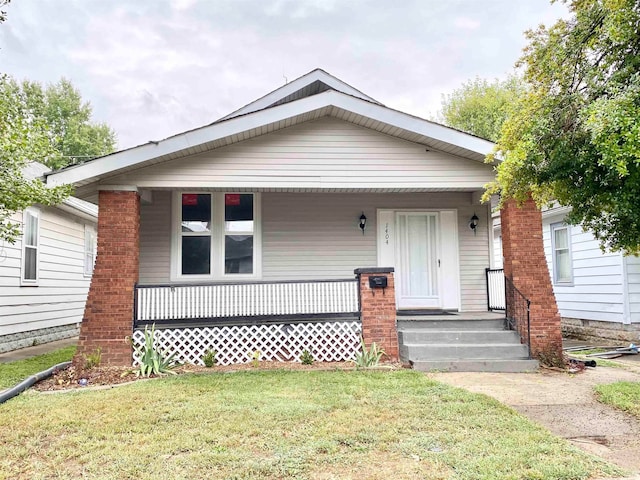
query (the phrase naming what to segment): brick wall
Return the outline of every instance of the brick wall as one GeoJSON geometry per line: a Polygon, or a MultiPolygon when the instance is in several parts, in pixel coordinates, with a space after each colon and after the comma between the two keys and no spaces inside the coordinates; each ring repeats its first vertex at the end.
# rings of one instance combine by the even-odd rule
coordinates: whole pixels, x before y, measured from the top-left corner
{"type": "Polygon", "coordinates": [[[140,206],[138,193],[127,191],[99,191],[98,245],[95,266],[80,332],[77,359],[100,348],[102,353],[102,362],[115,365],[132,365],[132,348],[128,338],[132,335],[134,286],[138,280],[139,260],[139,226],[140,206]]]}
{"type": "Polygon", "coordinates": [[[507,202],[501,212],[501,220],[505,277],[512,278],[515,287],[521,291],[531,302],[530,310],[532,355],[538,358],[541,354],[561,356],[562,350],[561,324],[544,252],[542,234],[542,221],[541,212],[530,198],[520,207],[512,200],[507,202]]]}
{"type": "Polygon", "coordinates": [[[387,359],[394,360],[399,359],[399,352],[396,322],[396,304],[393,268],[372,268],[368,269],[356,269],[355,272],[359,278],[362,329],[364,343],[368,347],[374,342],[385,351],[387,359]],[[369,283],[370,276],[386,276],[388,280],[388,286],[384,288],[370,288],[369,283]]]}

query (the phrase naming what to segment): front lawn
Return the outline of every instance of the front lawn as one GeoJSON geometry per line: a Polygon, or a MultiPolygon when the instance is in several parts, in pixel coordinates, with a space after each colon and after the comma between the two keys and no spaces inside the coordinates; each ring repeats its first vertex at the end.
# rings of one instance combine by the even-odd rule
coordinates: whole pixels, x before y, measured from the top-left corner
{"type": "Polygon", "coordinates": [[[595,476],[617,475],[622,472],[585,454],[493,399],[440,384],[417,372],[406,370],[391,372],[349,371],[265,371],[187,375],[137,383],[113,389],[54,394],[28,392],[0,406],[0,478],[105,478],[346,479],[586,479],[595,476]]]}
{"type": "Polygon", "coordinates": [[[30,358],[13,362],[5,363],[0,363],[0,391],[14,386],[23,380],[30,376],[40,372],[46,370],[54,365],[71,360],[76,350],[76,346],[70,346],[55,351],[30,358]]]}
{"type": "Polygon", "coordinates": [[[604,403],[627,412],[640,419],[640,382],[617,382],[612,384],[602,385],[598,385],[595,389],[599,400],[604,403]]]}

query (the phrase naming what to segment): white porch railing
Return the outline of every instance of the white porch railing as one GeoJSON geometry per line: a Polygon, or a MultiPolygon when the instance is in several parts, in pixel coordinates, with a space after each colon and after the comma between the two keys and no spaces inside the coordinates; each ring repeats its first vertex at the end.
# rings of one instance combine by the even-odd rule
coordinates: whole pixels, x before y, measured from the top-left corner
{"type": "Polygon", "coordinates": [[[300,281],[191,285],[148,285],[136,287],[135,312],[134,320],[146,322],[160,320],[208,319],[240,317],[290,315],[315,315],[359,312],[358,284],[356,279],[341,280],[300,281]]]}
{"type": "Polygon", "coordinates": [[[487,294],[488,310],[499,310],[504,311],[506,308],[504,269],[492,269],[486,268],[487,294]]]}

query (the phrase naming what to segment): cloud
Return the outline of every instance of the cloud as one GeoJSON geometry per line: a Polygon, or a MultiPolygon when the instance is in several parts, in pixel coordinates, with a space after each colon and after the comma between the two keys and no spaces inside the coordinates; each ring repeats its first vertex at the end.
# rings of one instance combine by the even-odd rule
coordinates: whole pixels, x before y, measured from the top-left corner
{"type": "Polygon", "coordinates": [[[9,20],[0,30],[0,60],[6,73],[35,80],[56,82],[61,75],[70,78],[94,107],[95,119],[109,123],[117,132],[121,149],[208,124],[285,83],[319,66],[388,106],[427,117],[439,108],[441,95],[453,90],[466,80],[475,76],[497,78],[510,71],[524,44],[523,31],[562,13],[557,4],[543,7],[538,0],[493,0],[488,2],[419,0],[388,1],[382,0],[337,1],[261,0],[230,1],[164,0],[141,2],[86,0],[40,0],[36,2],[14,2],[9,5],[9,20]]]}

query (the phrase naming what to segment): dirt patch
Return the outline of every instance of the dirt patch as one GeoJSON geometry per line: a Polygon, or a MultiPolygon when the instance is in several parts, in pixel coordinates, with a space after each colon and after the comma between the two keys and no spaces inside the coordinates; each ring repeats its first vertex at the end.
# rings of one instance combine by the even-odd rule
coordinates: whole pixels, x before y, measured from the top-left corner
{"type": "MultiPolygon", "coordinates": [[[[117,385],[134,381],[146,379],[145,377],[136,376],[135,370],[130,367],[100,366],[89,369],[82,368],[77,365],[71,365],[68,369],[55,372],[52,376],[36,384],[33,388],[38,391],[52,391],[91,387],[117,385]]],[[[271,362],[261,361],[255,365],[251,363],[225,366],[215,366],[210,368],[192,365],[182,365],[172,370],[177,374],[210,373],[218,372],[225,373],[243,371],[272,370],[286,370],[291,371],[298,370],[307,371],[330,370],[355,370],[354,362],[315,362],[310,365],[305,365],[295,362],[271,362]]],[[[383,363],[378,368],[387,370],[403,368],[401,364],[395,363],[383,363]]],[[[156,378],[154,375],[149,378],[156,378]]]]}

